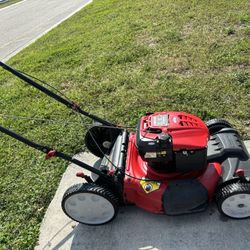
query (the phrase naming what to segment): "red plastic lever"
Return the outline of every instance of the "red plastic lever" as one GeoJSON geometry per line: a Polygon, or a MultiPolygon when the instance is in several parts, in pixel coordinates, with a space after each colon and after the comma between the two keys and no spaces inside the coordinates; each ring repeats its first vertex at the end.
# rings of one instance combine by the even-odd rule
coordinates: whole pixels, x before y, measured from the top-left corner
{"type": "Polygon", "coordinates": [[[46,154],[45,159],[47,160],[55,156],[56,154],[56,150],[51,150],[46,154]]]}
{"type": "Polygon", "coordinates": [[[85,178],[87,176],[83,173],[85,172],[80,171],[76,173],[77,178],[78,177],[85,178]]]}
{"type": "Polygon", "coordinates": [[[244,170],[240,168],[236,170],[235,174],[239,177],[244,177],[245,175],[244,170]]]}
{"type": "Polygon", "coordinates": [[[115,170],[110,170],[109,172],[108,170],[108,175],[111,176],[115,173],[115,170]]]}

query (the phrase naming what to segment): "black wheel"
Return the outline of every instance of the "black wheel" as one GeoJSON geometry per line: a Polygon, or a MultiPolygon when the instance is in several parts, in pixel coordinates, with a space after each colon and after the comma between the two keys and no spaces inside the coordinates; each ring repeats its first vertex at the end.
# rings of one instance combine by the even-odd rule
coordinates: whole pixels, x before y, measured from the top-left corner
{"type": "Polygon", "coordinates": [[[103,154],[106,154],[110,149],[113,145],[115,141],[121,130],[117,128],[103,126],[101,125],[94,125],[94,126],[90,128],[87,132],[85,136],[85,144],[89,151],[98,157],[103,157],[103,154]]]}
{"type": "Polygon", "coordinates": [[[223,119],[220,119],[217,118],[210,120],[206,122],[206,126],[208,127],[210,135],[211,135],[219,131],[223,128],[232,128],[231,124],[227,121],[223,119]]]}
{"type": "Polygon", "coordinates": [[[101,225],[109,222],[113,220],[116,216],[118,211],[119,205],[119,200],[112,192],[105,188],[97,185],[94,183],[83,183],[74,185],[67,190],[64,194],[62,201],[62,208],[65,214],[72,219],[78,222],[89,225],[101,225]]]}
{"type": "Polygon", "coordinates": [[[218,208],[219,211],[223,214],[231,218],[236,219],[244,219],[250,217],[250,183],[248,182],[239,182],[237,183],[232,183],[225,186],[219,189],[216,194],[215,198],[218,208]]]}

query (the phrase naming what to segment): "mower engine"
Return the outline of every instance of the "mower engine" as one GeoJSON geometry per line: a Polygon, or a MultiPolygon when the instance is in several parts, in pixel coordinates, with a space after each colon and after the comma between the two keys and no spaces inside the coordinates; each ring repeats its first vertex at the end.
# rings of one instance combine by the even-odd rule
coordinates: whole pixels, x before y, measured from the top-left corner
{"type": "Polygon", "coordinates": [[[195,170],[200,170],[206,168],[207,148],[207,144],[209,137],[208,129],[201,119],[190,114],[182,112],[156,112],[142,117],[138,123],[136,137],[136,144],[140,155],[145,162],[147,162],[150,167],[163,172],[183,172],[195,170]]]}
{"type": "Polygon", "coordinates": [[[221,172],[221,166],[217,163],[207,164],[207,145],[209,138],[209,132],[205,123],[196,116],[182,112],[155,112],[142,117],[139,121],[137,128],[137,132],[130,134],[129,139],[126,168],[126,174],[124,180],[124,196],[126,203],[132,203],[148,211],[156,213],[164,213],[174,215],[201,211],[205,209],[217,185],[221,172]]]}

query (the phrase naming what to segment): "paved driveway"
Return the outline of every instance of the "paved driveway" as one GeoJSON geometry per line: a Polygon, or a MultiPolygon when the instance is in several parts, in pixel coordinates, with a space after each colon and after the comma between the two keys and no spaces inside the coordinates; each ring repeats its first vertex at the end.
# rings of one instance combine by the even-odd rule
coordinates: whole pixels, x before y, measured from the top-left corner
{"type": "MultiPolygon", "coordinates": [[[[47,211],[41,227],[39,242],[35,250],[48,250],[52,249],[69,250],[153,250],[221,250],[250,249],[250,219],[242,220],[234,220],[221,216],[213,203],[205,212],[195,214],[176,216],[159,215],[148,213],[138,208],[131,206],[121,208],[117,217],[111,223],[101,226],[88,226],[79,224],[73,221],[64,215],[60,205],[63,194],[69,186],[81,182],[81,179],[75,176],[76,172],[83,169],[71,163],[62,178],[61,182],[55,196],[50,205],[47,211]]],[[[91,165],[97,160],[92,154],[85,153],[77,156],[83,161],[91,165]]],[[[250,153],[250,140],[246,144],[250,153]]],[[[88,170],[83,172],[88,174],[88,170]]]]}
{"type": "Polygon", "coordinates": [[[88,3],[92,0],[25,0],[21,2],[2,9],[0,9],[0,60],[5,61],[17,53],[22,49],[41,36],[53,27],[57,25],[88,3]]]}

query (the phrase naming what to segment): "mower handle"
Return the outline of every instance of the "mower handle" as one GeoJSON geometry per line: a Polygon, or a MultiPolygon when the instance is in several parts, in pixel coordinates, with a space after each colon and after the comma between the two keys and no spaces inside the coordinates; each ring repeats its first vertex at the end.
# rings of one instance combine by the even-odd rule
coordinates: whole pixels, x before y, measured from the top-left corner
{"type": "Polygon", "coordinates": [[[0,61],[0,66],[5,70],[10,72],[11,73],[37,89],[49,96],[73,110],[96,121],[107,126],[110,126],[117,127],[117,125],[103,119],[87,112],[81,109],[75,102],[66,100],[66,99],[56,94],[35,81],[29,77],[23,74],[17,70],[11,67],[0,61]]]}
{"type": "Polygon", "coordinates": [[[73,158],[73,157],[62,152],[58,151],[55,150],[47,146],[41,145],[34,142],[10,130],[5,128],[0,125],[0,132],[1,132],[29,146],[42,152],[46,154],[46,159],[53,157],[58,157],[70,162],[71,162],[79,166],[96,174],[106,182],[110,184],[114,184],[114,180],[109,176],[105,174],[101,171],[83,162],[73,158]]]}

